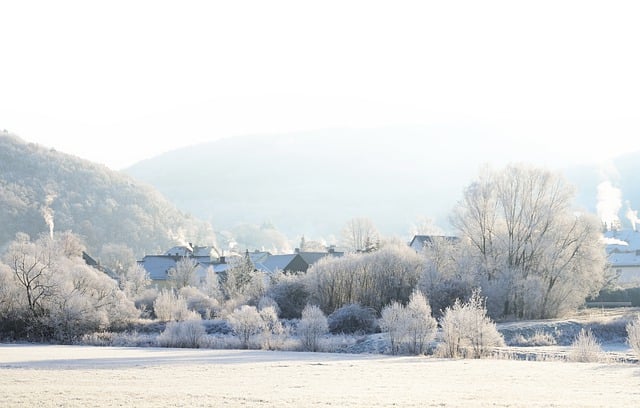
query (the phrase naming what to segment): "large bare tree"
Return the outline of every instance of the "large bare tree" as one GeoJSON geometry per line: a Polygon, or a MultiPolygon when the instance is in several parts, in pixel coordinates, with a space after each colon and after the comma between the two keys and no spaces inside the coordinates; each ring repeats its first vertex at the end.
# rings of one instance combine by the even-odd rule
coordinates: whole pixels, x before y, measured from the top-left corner
{"type": "Polygon", "coordinates": [[[475,278],[488,298],[488,305],[494,315],[541,318],[558,316],[580,305],[588,295],[596,292],[602,287],[605,268],[605,254],[601,240],[600,225],[594,215],[576,212],[571,206],[575,191],[559,174],[543,169],[520,165],[511,165],[500,171],[483,170],[479,178],[468,187],[452,218],[452,223],[458,230],[468,248],[467,255],[473,257],[478,274],[475,278]]]}

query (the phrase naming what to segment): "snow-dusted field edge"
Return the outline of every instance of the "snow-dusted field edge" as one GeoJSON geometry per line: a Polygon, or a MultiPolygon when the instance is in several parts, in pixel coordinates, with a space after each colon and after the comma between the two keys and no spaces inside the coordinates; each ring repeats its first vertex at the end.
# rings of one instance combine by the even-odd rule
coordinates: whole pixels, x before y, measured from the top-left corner
{"type": "Polygon", "coordinates": [[[120,407],[193,406],[301,407],[318,406],[355,407],[493,406],[504,407],[631,407],[640,404],[640,366],[636,364],[606,364],[496,360],[444,360],[427,357],[395,357],[376,355],[222,350],[140,348],[34,345],[0,345],[0,388],[3,407],[84,407],[91,406],[120,407]]]}

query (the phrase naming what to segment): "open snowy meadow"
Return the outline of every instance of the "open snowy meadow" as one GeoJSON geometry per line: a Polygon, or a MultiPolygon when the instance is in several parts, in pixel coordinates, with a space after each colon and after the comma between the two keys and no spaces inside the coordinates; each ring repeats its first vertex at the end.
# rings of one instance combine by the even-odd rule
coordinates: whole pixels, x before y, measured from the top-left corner
{"type": "Polygon", "coordinates": [[[13,345],[0,345],[0,393],[3,407],[76,407],[99,406],[105,407],[208,406],[294,407],[325,406],[348,407],[422,407],[426,406],[495,407],[631,407],[640,405],[640,365],[625,363],[574,363],[555,361],[542,362],[488,359],[484,360],[447,360],[428,357],[398,357],[364,354],[340,354],[223,350],[32,345],[13,345]]]}

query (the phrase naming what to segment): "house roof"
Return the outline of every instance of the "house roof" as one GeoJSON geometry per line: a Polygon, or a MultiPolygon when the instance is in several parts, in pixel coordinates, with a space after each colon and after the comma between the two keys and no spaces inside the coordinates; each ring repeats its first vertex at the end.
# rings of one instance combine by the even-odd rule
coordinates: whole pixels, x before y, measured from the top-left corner
{"type": "Polygon", "coordinates": [[[344,252],[299,252],[300,257],[310,266],[319,261],[319,260],[328,256],[339,257],[344,255],[344,252]]]}
{"type": "Polygon", "coordinates": [[[409,244],[409,246],[414,247],[414,243],[416,243],[422,247],[433,242],[436,238],[440,239],[444,239],[451,242],[455,242],[459,240],[459,238],[454,236],[434,235],[415,235],[409,244]]]}
{"type": "Polygon", "coordinates": [[[256,268],[265,271],[263,272],[273,273],[278,270],[285,271],[289,265],[293,262],[296,257],[300,257],[299,254],[287,254],[283,255],[271,255],[269,256],[261,262],[254,264],[256,268]]]}
{"type": "Polygon", "coordinates": [[[166,280],[168,277],[168,271],[176,266],[177,259],[175,257],[163,255],[148,255],[143,258],[143,260],[138,262],[149,274],[150,279],[155,280],[166,280]]]}
{"type": "Polygon", "coordinates": [[[640,267],[640,257],[636,251],[631,252],[615,253],[609,253],[608,260],[612,268],[629,267],[640,267]]]}

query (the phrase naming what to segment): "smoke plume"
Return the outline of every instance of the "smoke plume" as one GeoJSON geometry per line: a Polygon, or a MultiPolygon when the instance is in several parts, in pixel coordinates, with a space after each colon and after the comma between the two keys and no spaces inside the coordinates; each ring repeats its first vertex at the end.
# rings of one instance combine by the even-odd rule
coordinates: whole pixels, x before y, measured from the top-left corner
{"type": "Polygon", "coordinates": [[[597,189],[597,212],[599,217],[605,225],[608,230],[616,229],[620,227],[620,220],[618,214],[622,206],[620,189],[613,186],[611,182],[607,180],[600,183],[597,189]]]}
{"type": "Polygon", "coordinates": [[[640,221],[638,217],[638,211],[631,208],[630,203],[629,201],[626,201],[627,207],[626,216],[629,221],[630,221],[633,231],[636,231],[637,225],[640,221]]]}
{"type": "Polygon", "coordinates": [[[45,201],[45,205],[41,209],[41,213],[45,221],[49,228],[49,233],[51,238],[53,238],[54,226],[54,211],[50,207],[53,201],[57,196],[54,194],[47,194],[45,201]]]}

